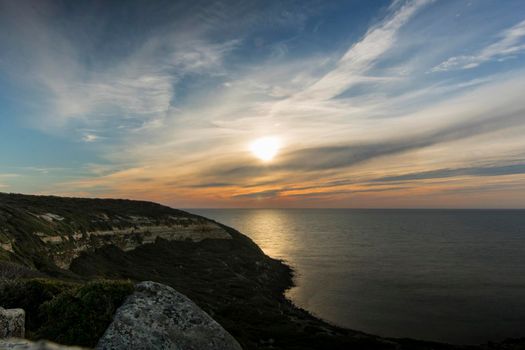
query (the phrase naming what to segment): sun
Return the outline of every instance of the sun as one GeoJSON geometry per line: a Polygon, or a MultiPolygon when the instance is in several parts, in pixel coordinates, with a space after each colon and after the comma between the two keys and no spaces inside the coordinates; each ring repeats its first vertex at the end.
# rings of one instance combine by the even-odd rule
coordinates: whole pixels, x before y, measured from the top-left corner
{"type": "Polygon", "coordinates": [[[264,161],[271,161],[275,157],[279,150],[281,145],[280,140],[276,137],[264,137],[256,140],[251,143],[250,148],[251,152],[258,158],[264,161]]]}

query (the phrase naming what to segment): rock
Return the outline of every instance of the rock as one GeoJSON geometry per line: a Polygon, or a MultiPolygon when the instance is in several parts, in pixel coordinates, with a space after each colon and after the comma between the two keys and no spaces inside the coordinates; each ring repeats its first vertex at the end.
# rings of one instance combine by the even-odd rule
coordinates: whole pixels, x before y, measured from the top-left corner
{"type": "Polygon", "coordinates": [[[134,292],[117,311],[113,321],[100,340],[96,348],[102,350],[152,350],[156,349],[183,350],[240,350],[241,348],[238,342],[214,320],[187,297],[179,293],[172,288],[162,284],[148,281],[137,284],[134,292]]]}
{"type": "Polygon", "coordinates": [[[25,336],[25,311],[22,309],[5,309],[0,307],[0,339],[5,338],[17,337],[22,338],[25,336]]]}
{"type": "Polygon", "coordinates": [[[3,350],[80,350],[84,348],[66,346],[60,345],[50,342],[46,341],[32,342],[28,340],[22,339],[17,339],[13,338],[9,339],[0,340],[0,349],[3,350]]]}

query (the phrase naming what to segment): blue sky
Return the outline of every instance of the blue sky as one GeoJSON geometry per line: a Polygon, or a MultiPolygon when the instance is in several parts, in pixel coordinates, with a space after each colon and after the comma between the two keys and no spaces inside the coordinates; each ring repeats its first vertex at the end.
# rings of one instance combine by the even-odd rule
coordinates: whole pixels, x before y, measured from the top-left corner
{"type": "Polygon", "coordinates": [[[525,3],[521,1],[190,1],[0,1],[0,191],[149,199],[180,207],[525,207],[525,3]],[[279,147],[272,161],[261,161],[249,149],[255,140],[267,137],[277,140],[279,147]]]}

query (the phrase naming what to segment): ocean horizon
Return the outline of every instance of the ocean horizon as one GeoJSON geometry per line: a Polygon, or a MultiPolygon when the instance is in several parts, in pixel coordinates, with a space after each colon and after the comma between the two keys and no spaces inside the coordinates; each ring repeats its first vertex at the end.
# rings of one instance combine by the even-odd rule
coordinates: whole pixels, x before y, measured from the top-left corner
{"type": "Polygon", "coordinates": [[[298,306],[331,323],[348,328],[388,337],[406,337],[460,344],[474,344],[521,336],[525,317],[525,301],[522,297],[525,289],[525,209],[387,209],[307,208],[261,209],[238,208],[234,209],[185,209],[235,228],[252,239],[271,257],[283,260],[295,270],[295,286],[286,292],[287,297],[298,306]]]}

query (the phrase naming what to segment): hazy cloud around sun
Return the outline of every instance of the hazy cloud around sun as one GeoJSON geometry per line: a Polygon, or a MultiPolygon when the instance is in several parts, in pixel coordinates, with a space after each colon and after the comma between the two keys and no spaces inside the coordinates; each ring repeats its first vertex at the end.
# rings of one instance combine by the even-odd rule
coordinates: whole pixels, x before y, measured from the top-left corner
{"type": "Polygon", "coordinates": [[[525,207],[525,100],[525,6],[522,1],[441,2],[424,0],[361,2],[284,1],[280,2],[238,1],[147,2],[131,1],[120,9],[113,3],[80,2],[70,6],[50,1],[0,1],[0,77],[0,139],[13,154],[3,156],[0,177],[1,191],[10,191],[150,199],[181,207],[240,206],[420,206],[457,207],[484,206],[525,207]],[[254,151],[253,143],[269,137],[279,141],[279,145],[264,144],[254,151]],[[34,167],[49,169],[43,177],[34,167]]]}

